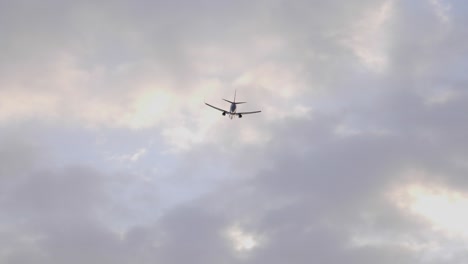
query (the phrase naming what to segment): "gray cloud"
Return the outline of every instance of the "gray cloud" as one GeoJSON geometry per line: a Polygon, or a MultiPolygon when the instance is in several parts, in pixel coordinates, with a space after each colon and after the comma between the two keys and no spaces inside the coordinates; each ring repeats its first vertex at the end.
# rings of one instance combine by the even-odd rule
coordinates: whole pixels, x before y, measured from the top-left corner
{"type": "MultiPolygon", "coordinates": [[[[466,194],[466,97],[464,69],[466,58],[466,7],[452,2],[438,1],[453,6],[448,11],[428,2],[376,1],[339,2],[228,1],[168,2],[160,1],[77,3],[48,1],[37,4],[25,1],[0,4],[0,30],[6,41],[1,42],[0,89],[10,99],[2,101],[2,128],[21,123],[0,136],[0,208],[4,213],[0,218],[0,261],[8,263],[186,263],[311,263],[462,263],[465,259],[466,236],[451,237],[434,229],[430,220],[399,208],[389,198],[390,191],[410,183],[429,184],[466,194]],[[209,82],[218,83],[216,87],[240,88],[242,96],[274,111],[228,123],[204,124],[197,108],[185,108],[163,113],[168,119],[159,123],[148,123],[145,130],[138,132],[110,126],[134,111],[136,98],[146,98],[148,91],[174,92],[173,106],[185,105],[197,88],[209,82]],[[95,145],[71,144],[64,140],[44,140],[43,133],[60,136],[63,131],[54,127],[68,126],[86,130],[90,123],[95,126],[87,132],[109,140],[95,145]],[[113,167],[99,154],[111,145],[111,150],[146,149],[145,159],[128,166],[113,167]],[[179,126],[190,137],[186,151],[172,153],[167,149],[164,135],[180,141],[179,126]],[[79,164],[83,159],[69,158],[59,163],[55,156],[68,151],[97,157],[92,165],[79,164]],[[235,249],[244,234],[256,242],[252,249],[235,249]],[[308,114],[288,115],[298,105],[311,109],[308,114]],[[250,130],[259,132],[260,139],[249,141],[242,136],[250,130]],[[203,135],[195,141],[190,133],[203,135]],[[391,5],[389,9],[381,9],[384,3],[391,5]],[[377,30],[370,27],[379,21],[377,30]]],[[[70,141],[80,142],[78,133],[70,141]]]]}

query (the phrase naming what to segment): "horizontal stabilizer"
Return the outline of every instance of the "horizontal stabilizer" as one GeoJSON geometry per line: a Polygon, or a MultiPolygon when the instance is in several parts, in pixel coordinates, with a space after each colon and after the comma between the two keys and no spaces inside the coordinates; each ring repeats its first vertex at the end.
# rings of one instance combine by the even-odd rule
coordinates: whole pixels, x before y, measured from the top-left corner
{"type": "Polygon", "coordinates": [[[223,100],[232,104],[243,104],[247,102],[233,102],[226,99],[223,99],[223,100]]]}

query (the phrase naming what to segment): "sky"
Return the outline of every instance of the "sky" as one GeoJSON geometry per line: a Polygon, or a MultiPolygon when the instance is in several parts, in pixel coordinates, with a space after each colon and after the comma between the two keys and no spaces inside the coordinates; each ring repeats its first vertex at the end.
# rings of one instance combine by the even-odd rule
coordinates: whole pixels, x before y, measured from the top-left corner
{"type": "Polygon", "coordinates": [[[462,1],[424,0],[286,1],[282,0],[110,1],[0,0],[0,263],[22,264],[97,263],[245,264],[316,263],[401,263],[468,263],[468,122],[468,75],[468,5],[462,1]],[[232,99],[236,90],[237,100],[249,102],[238,106],[241,112],[261,109],[263,113],[230,120],[203,103],[229,108],[221,98],[232,99]]]}

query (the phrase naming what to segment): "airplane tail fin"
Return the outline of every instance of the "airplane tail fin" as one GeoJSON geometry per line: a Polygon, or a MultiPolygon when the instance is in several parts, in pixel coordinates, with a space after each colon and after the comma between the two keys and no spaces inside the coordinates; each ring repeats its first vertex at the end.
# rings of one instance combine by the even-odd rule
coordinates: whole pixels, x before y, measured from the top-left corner
{"type": "Polygon", "coordinates": [[[226,99],[223,99],[223,100],[232,104],[243,104],[247,102],[236,102],[236,91],[235,89],[234,101],[233,102],[226,99]]]}
{"type": "Polygon", "coordinates": [[[243,104],[247,102],[236,102],[236,94],[237,90],[235,90],[234,100],[235,101],[230,103],[239,104],[243,104]]]}

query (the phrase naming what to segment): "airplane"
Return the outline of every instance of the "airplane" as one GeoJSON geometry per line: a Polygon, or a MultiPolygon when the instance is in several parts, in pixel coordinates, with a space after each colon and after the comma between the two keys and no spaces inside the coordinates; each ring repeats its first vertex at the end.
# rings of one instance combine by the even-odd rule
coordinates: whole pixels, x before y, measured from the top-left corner
{"type": "Polygon", "coordinates": [[[238,104],[242,104],[247,102],[236,102],[236,90],[235,92],[234,99],[235,100],[231,101],[224,99],[223,100],[227,102],[231,103],[230,110],[231,111],[229,111],[216,107],[205,102],[205,104],[209,106],[222,112],[223,117],[224,116],[227,114],[229,115],[230,119],[233,119],[234,116],[239,116],[237,117],[242,118],[243,115],[247,114],[251,114],[260,113],[261,111],[241,112],[236,112],[237,106],[238,104]]]}

